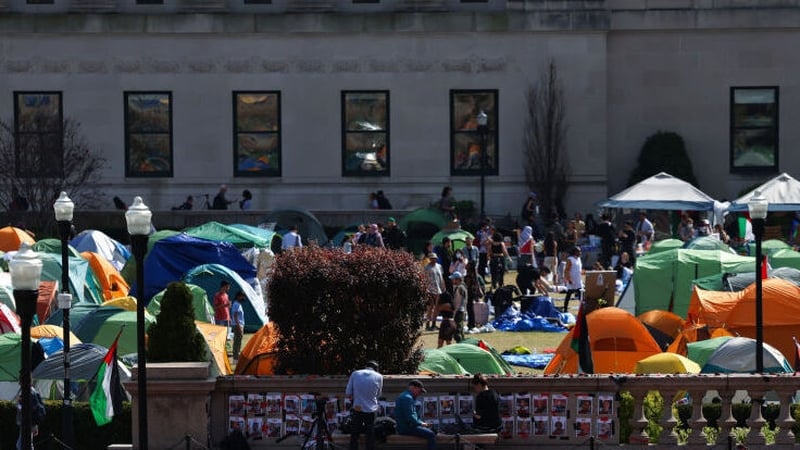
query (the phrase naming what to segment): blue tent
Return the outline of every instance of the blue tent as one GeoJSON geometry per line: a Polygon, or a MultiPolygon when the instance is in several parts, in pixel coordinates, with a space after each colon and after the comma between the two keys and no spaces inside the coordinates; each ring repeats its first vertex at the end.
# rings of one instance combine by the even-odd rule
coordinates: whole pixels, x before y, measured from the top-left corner
{"type": "Polygon", "coordinates": [[[219,264],[204,264],[191,269],[183,278],[184,283],[195,285],[205,290],[209,301],[213,305],[214,294],[219,290],[221,281],[226,280],[232,285],[229,294],[231,301],[239,291],[244,291],[246,300],[243,305],[245,319],[245,332],[256,332],[268,322],[264,300],[253,288],[249,283],[235,272],[219,264]]]}
{"type": "MultiPolygon", "coordinates": [[[[238,274],[242,278],[246,280],[256,277],[256,268],[244,258],[233,244],[197,238],[182,233],[157,241],[146,258],[144,264],[145,293],[141,300],[147,304],[152,296],[166,288],[170,282],[179,281],[190,270],[202,264],[219,264],[238,274]]],[[[136,293],[135,282],[130,294],[139,298],[136,293]]]]}

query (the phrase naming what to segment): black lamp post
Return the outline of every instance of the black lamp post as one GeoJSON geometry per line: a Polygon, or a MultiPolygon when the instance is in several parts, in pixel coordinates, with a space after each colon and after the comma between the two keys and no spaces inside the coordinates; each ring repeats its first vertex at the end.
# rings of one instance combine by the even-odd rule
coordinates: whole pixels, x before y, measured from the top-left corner
{"type": "Polygon", "coordinates": [[[17,313],[21,320],[21,360],[20,381],[21,424],[20,428],[22,449],[31,449],[32,434],[31,355],[31,337],[30,330],[38,296],[38,292],[42,269],[42,263],[37,254],[31,250],[28,245],[24,244],[9,264],[10,272],[17,313]]]}
{"type": "Polygon", "coordinates": [[[147,248],[148,236],[150,232],[152,213],[143,202],[141,197],[137,196],[125,214],[128,232],[131,240],[131,248],[137,265],[136,272],[137,306],[137,383],[139,399],[138,404],[138,450],[147,450],[148,446],[147,413],[146,374],[145,320],[144,271],[144,258],[147,248]]]}
{"type": "Polygon", "coordinates": [[[756,190],[748,203],[748,208],[752,224],[753,232],[755,237],[756,247],[755,279],[756,285],[755,311],[756,333],[756,373],[763,373],[764,369],[763,354],[763,299],[762,276],[761,278],[763,260],[762,253],[762,243],[765,226],[765,220],[769,205],[767,200],[761,195],[760,191],[756,190]]]}
{"type": "Polygon", "coordinates": [[[488,116],[482,109],[476,117],[477,127],[477,131],[479,135],[481,151],[480,162],[480,205],[481,219],[486,219],[485,206],[485,177],[487,165],[487,150],[488,126],[488,116]]]}
{"type": "Polygon", "coordinates": [[[74,208],[74,204],[64,191],[59,197],[54,204],[55,217],[58,224],[58,230],[61,243],[61,256],[62,266],[61,291],[58,295],[58,305],[62,312],[63,322],[62,326],[64,347],[63,353],[64,361],[64,389],[62,409],[62,436],[64,441],[69,448],[74,447],[73,419],[73,408],[71,402],[70,360],[69,353],[71,344],[70,339],[70,312],[72,301],[72,297],[69,291],[69,264],[68,241],[71,231],[74,208]]]}

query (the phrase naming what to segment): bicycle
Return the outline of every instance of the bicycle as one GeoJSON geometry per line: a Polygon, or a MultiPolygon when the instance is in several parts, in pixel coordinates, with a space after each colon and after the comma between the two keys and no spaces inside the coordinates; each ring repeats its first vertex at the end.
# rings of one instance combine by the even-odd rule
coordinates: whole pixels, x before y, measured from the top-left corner
{"type": "Polygon", "coordinates": [[[325,409],[328,399],[315,393],[315,411],[312,417],[312,424],[307,432],[300,431],[298,434],[287,434],[277,439],[275,442],[279,443],[290,437],[305,437],[300,448],[304,450],[333,450],[337,448],[333,443],[333,439],[326,420],[325,413],[325,409]]]}

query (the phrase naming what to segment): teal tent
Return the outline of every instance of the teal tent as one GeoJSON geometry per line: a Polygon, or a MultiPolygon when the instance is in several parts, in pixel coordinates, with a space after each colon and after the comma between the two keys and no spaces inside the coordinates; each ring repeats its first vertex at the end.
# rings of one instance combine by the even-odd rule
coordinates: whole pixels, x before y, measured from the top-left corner
{"type": "Polygon", "coordinates": [[[469,373],[465,368],[461,366],[455,358],[446,352],[439,349],[424,349],[424,358],[418,368],[418,372],[422,374],[455,375],[465,375],[469,373]]]}
{"type": "Polygon", "coordinates": [[[769,253],[767,258],[770,266],[774,268],[781,267],[788,267],[798,269],[800,269],[800,253],[790,248],[782,249],[775,250],[769,253]]]}
{"type": "MultiPolygon", "coordinates": [[[[118,346],[118,356],[137,352],[137,319],[135,311],[126,311],[119,307],[79,304],[72,307],[70,317],[73,324],[72,330],[83,343],[94,343],[106,347],[110,347],[118,332],[122,330],[118,346]]],[[[48,319],[48,323],[57,324],[61,323],[61,311],[59,310],[48,319]]],[[[149,313],[145,313],[145,330],[155,319],[149,313]]]]}
{"type": "Polygon", "coordinates": [[[635,308],[636,316],[651,310],[667,310],[682,317],[686,316],[692,292],[692,281],[699,278],[724,272],[733,273],[751,271],[755,263],[753,258],[734,254],[726,251],[716,250],[703,250],[673,249],[653,254],[648,253],[637,259],[633,277],[635,293],[635,308]]]}
{"type": "MultiPolygon", "coordinates": [[[[208,299],[206,291],[202,287],[190,284],[186,284],[192,295],[195,320],[202,322],[214,323],[214,311],[208,299]]],[[[150,313],[153,317],[157,317],[161,309],[161,303],[166,289],[153,296],[146,307],[147,312],[150,313]]]]}
{"type": "Polygon", "coordinates": [[[770,254],[775,251],[779,250],[788,249],[792,249],[792,246],[781,240],[777,239],[769,239],[762,242],[762,251],[768,254],[770,254]]]}
{"type": "MultiPolygon", "coordinates": [[[[76,257],[70,256],[68,260],[69,262],[69,269],[70,291],[74,294],[73,303],[85,302],[99,304],[103,303],[104,299],[99,283],[89,265],[88,261],[82,257],[76,257]]],[[[61,254],[45,253],[38,253],[43,264],[41,279],[43,281],[56,281],[60,285],[62,277],[61,258],[61,254]]]]}
{"type": "MultiPolygon", "coordinates": [[[[31,246],[32,250],[42,253],[48,253],[55,254],[61,256],[61,240],[52,238],[47,238],[38,241],[31,246]]],[[[68,244],[68,255],[75,257],[80,257],[80,253],[72,246],[68,244]]]]}
{"type": "Polygon", "coordinates": [[[724,343],[733,338],[732,336],[723,336],[710,339],[687,343],[687,357],[698,364],[701,368],[706,365],[706,363],[711,355],[724,343]]]}
{"type": "Polygon", "coordinates": [[[189,270],[184,276],[182,281],[188,284],[196,285],[205,290],[208,299],[212,304],[215,293],[219,290],[221,281],[228,281],[231,285],[229,296],[232,302],[234,297],[239,291],[243,291],[247,300],[243,305],[245,320],[245,331],[249,333],[256,332],[268,322],[265,303],[262,296],[258,294],[248,283],[235,272],[219,264],[204,264],[189,270]]]}
{"type": "MultiPolygon", "coordinates": [[[[756,369],[755,361],[756,351],[756,343],[755,339],[743,337],[734,337],[723,343],[711,354],[702,369],[701,373],[754,373],[756,369]]],[[[774,347],[763,342],[763,373],[794,373],[794,369],[783,354],[774,347]]]]}
{"type": "Polygon", "coordinates": [[[251,231],[229,225],[222,224],[218,222],[213,221],[201,225],[184,230],[186,234],[194,237],[223,242],[229,242],[238,248],[250,248],[254,247],[263,248],[270,248],[275,233],[267,230],[263,230],[269,234],[269,238],[261,234],[256,234],[251,231]]]}
{"type": "Polygon", "coordinates": [[[685,243],[682,248],[686,249],[705,250],[720,250],[735,253],[729,246],[721,241],[717,238],[712,236],[705,236],[699,237],[685,243]]]}

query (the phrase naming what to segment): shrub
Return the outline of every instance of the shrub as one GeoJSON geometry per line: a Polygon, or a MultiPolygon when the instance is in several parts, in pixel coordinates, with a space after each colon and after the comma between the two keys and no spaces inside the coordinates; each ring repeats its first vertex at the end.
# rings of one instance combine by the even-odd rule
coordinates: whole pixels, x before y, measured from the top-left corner
{"type": "Polygon", "coordinates": [[[628,182],[629,186],[639,182],[662,171],[696,186],[698,185],[684,142],[681,136],[673,132],[659,131],[647,138],[641,149],[637,166],[632,173],[628,182]]]}
{"type": "Polygon", "coordinates": [[[426,303],[425,290],[421,268],[409,253],[383,249],[357,247],[351,255],[335,250],[307,247],[282,254],[276,258],[273,276],[269,286],[270,298],[270,318],[278,329],[276,373],[333,374],[346,374],[373,358],[379,362],[383,373],[415,373],[422,356],[422,350],[414,347],[419,335],[426,303]]]}
{"type": "Polygon", "coordinates": [[[202,336],[195,326],[192,294],[186,285],[181,282],[174,282],[169,284],[162,299],[161,310],[157,317],[157,321],[148,328],[148,340],[147,357],[149,362],[179,362],[206,361],[204,342],[202,336]]]}

